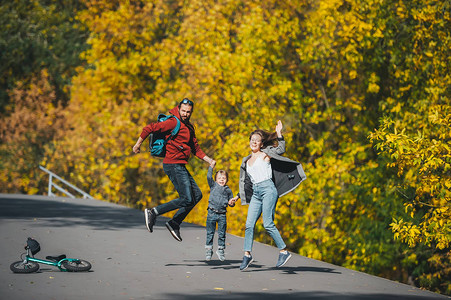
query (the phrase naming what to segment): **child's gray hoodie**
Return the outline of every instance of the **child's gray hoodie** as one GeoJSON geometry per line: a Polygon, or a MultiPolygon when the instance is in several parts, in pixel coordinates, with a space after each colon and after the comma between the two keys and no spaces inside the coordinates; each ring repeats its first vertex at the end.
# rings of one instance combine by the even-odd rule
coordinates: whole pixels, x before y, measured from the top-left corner
{"type": "Polygon", "coordinates": [[[213,172],[213,168],[209,166],[207,176],[207,180],[210,187],[209,207],[213,209],[219,213],[225,213],[228,205],[228,202],[233,196],[232,190],[226,185],[224,186],[219,185],[212,177],[213,172]]]}

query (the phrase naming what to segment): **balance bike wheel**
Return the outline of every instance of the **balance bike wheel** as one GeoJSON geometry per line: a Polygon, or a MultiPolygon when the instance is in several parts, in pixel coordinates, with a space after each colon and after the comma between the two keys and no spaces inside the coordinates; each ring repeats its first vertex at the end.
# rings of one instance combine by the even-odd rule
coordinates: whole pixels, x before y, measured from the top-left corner
{"type": "Polygon", "coordinates": [[[29,261],[25,263],[22,261],[19,261],[12,263],[10,266],[11,271],[15,273],[31,273],[36,272],[39,268],[39,264],[35,262],[29,261]]]}

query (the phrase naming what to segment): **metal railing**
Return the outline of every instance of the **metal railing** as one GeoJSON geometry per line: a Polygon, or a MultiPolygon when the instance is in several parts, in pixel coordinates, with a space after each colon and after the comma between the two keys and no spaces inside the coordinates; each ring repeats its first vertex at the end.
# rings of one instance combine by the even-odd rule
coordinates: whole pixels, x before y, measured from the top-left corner
{"type": "Polygon", "coordinates": [[[71,198],[76,198],[76,197],[65,189],[54,182],[53,183],[53,178],[57,179],[74,190],[78,192],[83,195],[83,198],[95,199],[94,198],[85,192],[78,188],[73,185],[60,177],[47,169],[41,166],[39,166],[40,169],[45,172],[49,174],[48,195],[49,196],[56,196],[52,191],[52,187],[63,193],[71,198]]]}

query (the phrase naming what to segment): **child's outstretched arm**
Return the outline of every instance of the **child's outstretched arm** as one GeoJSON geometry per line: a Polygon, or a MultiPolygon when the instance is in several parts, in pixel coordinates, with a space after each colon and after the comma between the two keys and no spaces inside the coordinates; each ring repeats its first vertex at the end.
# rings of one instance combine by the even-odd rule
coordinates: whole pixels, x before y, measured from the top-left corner
{"type": "Polygon", "coordinates": [[[213,187],[215,182],[213,178],[213,167],[210,165],[208,169],[207,176],[207,181],[211,189],[213,187]]]}

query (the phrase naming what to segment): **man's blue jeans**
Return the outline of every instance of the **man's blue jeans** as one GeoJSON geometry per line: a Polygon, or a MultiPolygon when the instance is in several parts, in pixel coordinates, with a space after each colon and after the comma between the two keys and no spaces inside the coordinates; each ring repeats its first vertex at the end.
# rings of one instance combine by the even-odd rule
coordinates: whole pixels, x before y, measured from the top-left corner
{"type": "Polygon", "coordinates": [[[244,251],[252,251],[254,233],[254,229],[257,221],[261,214],[263,215],[263,225],[267,232],[272,238],[279,249],[283,249],[287,247],[274,223],[274,219],[275,209],[278,198],[277,190],[272,180],[270,179],[253,185],[253,194],[249,205],[247,218],[246,222],[244,244],[244,251]]]}
{"type": "Polygon", "coordinates": [[[206,225],[206,229],[207,233],[206,238],[206,248],[212,248],[213,246],[214,235],[216,227],[216,222],[218,225],[218,249],[225,249],[225,243],[227,224],[226,218],[226,214],[219,214],[213,211],[209,210],[208,211],[206,225]]]}
{"type": "Polygon", "coordinates": [[[155,207],[158,216],[160,215],[176,209],[180,209],[175,214],[172,219],[176,224],[180,225],[189,213],[202,198],[202,192],[184,164],[163,164],[163,169],[173,184],[179,195],[179,198],[173,200],[155,207]]]}

